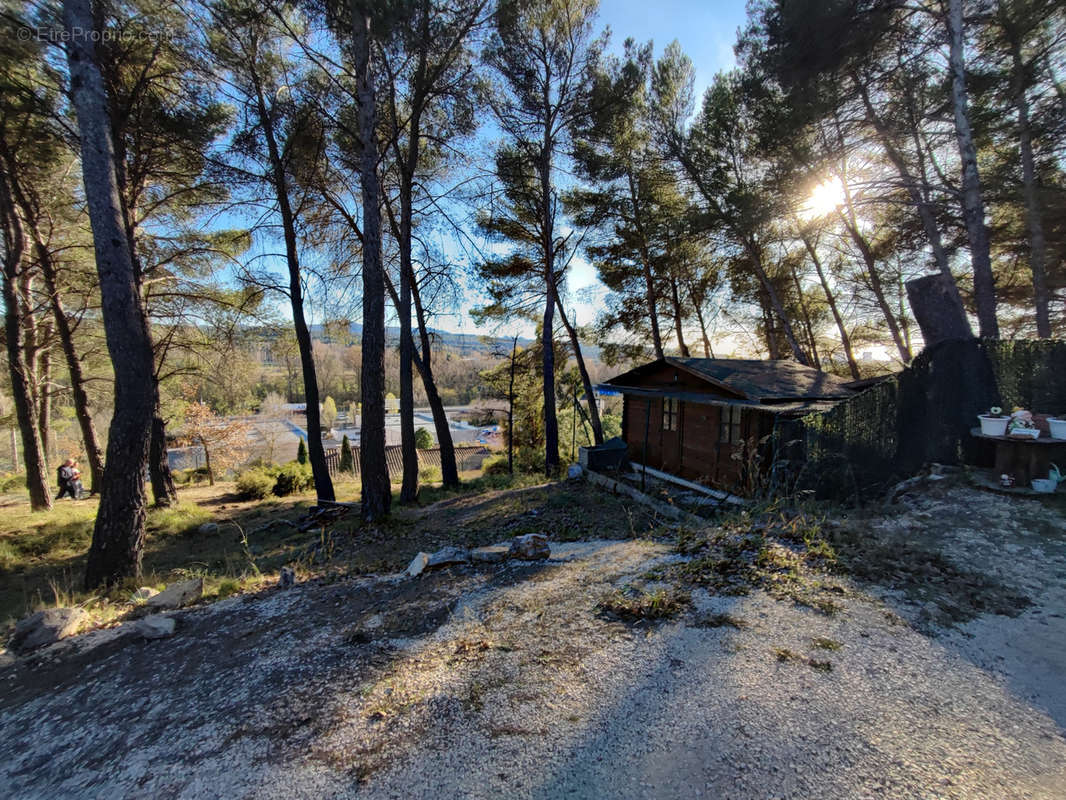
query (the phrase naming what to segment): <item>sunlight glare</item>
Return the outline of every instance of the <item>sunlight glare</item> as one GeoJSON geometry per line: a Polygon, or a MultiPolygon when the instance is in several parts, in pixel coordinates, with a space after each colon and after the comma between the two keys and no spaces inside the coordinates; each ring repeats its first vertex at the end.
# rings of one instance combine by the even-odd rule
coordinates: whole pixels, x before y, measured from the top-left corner
{"type": "Polygon", "coordinates": [[[815,186],[803,209],[804,216],[808,218],[816,218],[825,216],[831,213],[844,202],[844,190],[839,178],[833,177],[815,186]]]}

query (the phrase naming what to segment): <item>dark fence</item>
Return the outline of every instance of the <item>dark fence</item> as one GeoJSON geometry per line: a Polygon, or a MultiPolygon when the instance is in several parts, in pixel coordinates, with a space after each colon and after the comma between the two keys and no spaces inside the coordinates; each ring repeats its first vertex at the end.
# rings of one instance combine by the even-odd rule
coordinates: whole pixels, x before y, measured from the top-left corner
{"type": "Polygon", "coordinates": [[[802,460],[795,471],[795,489],[815,492],[815,497],[863,500],[880,495],[887,486],[910,475],[928,463],[976,463],[979,441],[969,435],[978,415],[996,404],[1006,409],[1019,405],[1039,413],[1066,415],[1066,340],[976,340],[948,341],[923,351],[905,370],[824,412],[805,416],[798,426],[784,427],[780,436],[802,445],[802,460]]]}

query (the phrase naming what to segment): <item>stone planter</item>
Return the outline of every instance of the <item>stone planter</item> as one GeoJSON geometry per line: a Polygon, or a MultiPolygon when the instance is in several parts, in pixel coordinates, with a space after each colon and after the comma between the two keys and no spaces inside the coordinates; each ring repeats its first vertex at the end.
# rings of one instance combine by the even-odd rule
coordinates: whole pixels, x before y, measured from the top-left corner
{"type": "Polygon", "coordinates": [[[1009,421],[1009,417],[1004,416],[1000,417],[995,417],[984,415],[979,415],[982,434],[988,436],[1002,436],[1006,434],[1007,425],[1009,421]]]}

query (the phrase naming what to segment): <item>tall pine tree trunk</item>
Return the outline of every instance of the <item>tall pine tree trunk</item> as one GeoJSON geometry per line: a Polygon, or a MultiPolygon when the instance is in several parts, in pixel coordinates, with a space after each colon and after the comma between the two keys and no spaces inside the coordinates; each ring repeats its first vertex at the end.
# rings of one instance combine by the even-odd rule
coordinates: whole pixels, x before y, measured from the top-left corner
{"type": "Polygon", "coordinates": [[[271,179],[281,219],[289,281],[289,294],[294,328],[300,359],[306,404],[308,457],[311,465],[317,498],[321,501],[335,501],[335,496],[322,441],[319,396],[311,335],[305,317],[295,218],[289,196],[287,176],[276,134],[272,112],[268,105],[257,75],[253,70],[257,108],[266,144],[271,168],[271,179]]]}
{"type": "Polygon", "coordinates": [[[672,274],[669,281],[671,291],[670,296],[674,314],[673,313],[675,332],[675,336],[677,340],[679,351],[682,357],[690,357],[690,351],[684,338],[683,329],[683,311],[677,279],[672,274]]]}
{"type": "MultiPolygon", "coordinates": [[[[852,81],[862,98],[868,120],[873,126],[885,151],[907,189],[909,196],[917,211],[938,268],[953,289],[954,300],[962,309],[963,305],[954,277],[951,272],[948,256],[944,247],[934,208],[927,198],[928,184],[926,176],[918,125],[910,125],[922,177],[921,184],[911,172],[902,153],[893,140],[887,125],[876,112],[865,85],[853,74],[852,81]]],[[[838,137],[844,141],[838,125],[838,137]]]]}
{"type": "Polygon", "coordinates": [[[363,516],[368,520],[376,520],[388,515],[391,504],[391,487],[385,456],[384,352],[385,348],[385,293],[382,257],[380,191],[377,169],[378,153],[376,124],[375,89],[370,68],[370,18],[356,0],[350,4],[352,20],[356,79],[358,83],[358,114],[359,132],[362,143],[361,182],[363,209],[363,317],[361,379],[362,420],[360,455],[363,516]]]}
{"type": "MultiPolygon", "coordinates": [[[[413,175],[406,171],[401,175],[400,198],[400,283],[397,312],[400,329],[400,410],[401,452],[403,468],[400,502],[406,504],[414,502],[418,492],[418,458],[415,440],[413,397],[413,357],[414,349],[411,314],[413,271],[411,256],[412,218],[412,191],[413,175]]],[[[411,164],[417,163],[417,145],[418,131],[417,118],[411,121],[409,168],[411,164]]]]}
{"type": "Polygon", "coordinates": [[[541,249],[544,260],[543,269],[546,296],[541,329],[543,411],[545,442],[545,475],[551,478],[560,464],[555,389],[555,359],[553,331],[556,296],[554,268],[555,262],[554,221],[552,214],[551,159],[553,144],[551,133],[551,109],[546,109],[544,133],[538,167],[540,184],[541,224],[541,249]]]}
{"type": "Polygon", "coordinates": [[[911,359],[911,353],[903,338],[898,321],[887,297],[871,246],[859,228],[845,176],[841,178],[844,185],[845,210],[838,209],[838,214],[852,240],[858,249],[862,258],[868,283],[884,318],[888,330],[904,364],[909,363],[911,359]]]}
{"type": "MultiPolygon", "coordinates": [[[[100,503],[87,563],[85,585],[88,590],[104,583],[109,585],[139,573],[145,532],[146,503],[144,477],[154,403],[152,384],[154,361],[144,311],[137,289],[131,255],[125,233],[120,205],[105,89],[95,57],[93,39],[86,35],[72,36],[67,45],[72,97],[80,133],[82,170],[99,277],[105,333],[115,375],[115,398],[100,503]]],[[[68,31],[92,32],[95,28],[90,0],[64,0],[64,25],[68,31]]]]}
{"type": "Polygon", "coordinates": [[[820,359],[810,314],[797,271],[793,262],[790,266],[790,271],[797,297],[797,301],[801,310],[804,329],[810,350],[812,365],[815,369],[821,370],[820,359]]]}
{"type": "Polygon", "coordinates": [[[1019,147],[1022,164],[1023,185],[1030,250],[1030,265],[1033,287],[1037,334],[1041,338],[1050,338],[1052,334],[1049,309],[1050,293],[1047,281],[1046,262],[1046,242],[1043,225],[1043,215],[1039,200],[1028,103],[1025,88],[1025,71],[1018,34],[1012,27],[1004,26],[1009,36],[1012,62],[1012,78],[1016,110],[1019,147]]]}
{"type": "Polygon", "coordinates": [[[705,358],[714,358],[713,351],[708,333],[708,328],[703,307],[703,298],[693,288],[691,282],[688,286],[689,296],[695,312],[700,329],[703,348],[705,358]]]}
{"type": "MultiPolygon", "coordinates": [[[[3,296],[5,308],[5,332],[8,366],[17,421],[22,440],[24,461],[26,466],[26,482],[32,510],[36,511],[52,509],[52,502],[44,456],[25,355],[24,344],[25,327],[23,318],[27,312],[18,287],[21,270],[25,268],[23,260],[26,251],[24,230],[13,201],[7,176],[0,174],[0,215],[4,228],[3,296]]],[[[17,452],[13,447],[14,458],[17,470],[17,452]]]]}
{"type": "Polygon", "coordinates": [[[153,378],[153,389],[154,401],[149,450],[149,480],[152,492],[154,505],[158,507],[168,507],[177,502],[177,492],[169,462],[168,450],[166,442],[166,426],[162,416],[159,396],[158,381],[153,378]]]}
{"type": "Polygon", "coordinates": [[[813,243],[808,235],[800,229],[803,243],[814,265],[833,317],[839,333],[851,376],[855,380],[859,380],[861,376],[854,356],[850,337],[836,301],[836,297],[828,282],[822,262],[813,243]]]}
{"type": "Polygon", "coordinates": [[[975,299],[981,337],[999,338],[999,331],[996,310],[997,303],[994,278],[991,266],[989,234],[985,222],[985,212],[975,146],[970,122],[965,77],[963,19],[962,0],[948,0],[949,59],[952,79],[951,92],[957,142],[962,166],[962,190],[963,212],[970,247],[975,299]]]}
{"type": "Polygon", "coordinates": [[[433,417],[441,462],[442,482],[445,487],[456,488],[460,486],[454,446],[450,428],[442,400],[436,385],[432,370],[432,343],[417,281],[412,281],[412,294],[418,322],[421,346],[421,356],[415,355],[415,363],[419,369],[433,417]]]}
{"type": "Polygon", "coordinates": [[[645,287],[645,301],[651,329],[655,357],[661,360],[664,356],[662,338],[657,311],[656,295],[651,255],[645,230],[641,220],[638,193],[631,169],[627,169],[627,177],[633,216],[634,227],[638,235],[641,255],[641,264],[645,287]]]}
{"type": "Polygon", "coordinates": [[[81,432],[86,460],[90,475],[90,491],[94,494],[99,492],[102,484],[104,465],[103,454],[93,419],[86,389],[86,381],[81,361],[76,350],[71,326],[64,309],[58,283],[58,274],[50,252],[34,226],[32,230],[35,249],[47,292],[60,344],[67,366],[70,381],[75,414],[81,432]]]}
{"type": "Polygon", "coordinates": [[[51,341],[53,324],[49,321],[42,324],[42,331],[39,341],[38,372],[38,406],[37,410],[41,441],[45,457],[45,468],[47,472],[47,463],[54,459],[51,392],[52,374],[51,341]]]}
{"type": "Polygon", "coordinates": [[[593,430],[595,445],[603,444],[603,431],[598,408],[590,378],[582,352],[579,339],[576,330],[568,319],[557,291],[555,295],[560,318],[569,336],[585,392],[589,412],[589,416],[593,430]]]}

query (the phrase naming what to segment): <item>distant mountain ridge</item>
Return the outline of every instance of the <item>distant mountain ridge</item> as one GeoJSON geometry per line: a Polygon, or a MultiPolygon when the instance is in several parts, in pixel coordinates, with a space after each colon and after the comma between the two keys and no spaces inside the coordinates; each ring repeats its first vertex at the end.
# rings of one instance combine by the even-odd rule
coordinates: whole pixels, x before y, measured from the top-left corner
{"type": "MultiPolygon", "coordinates": [[[[436,344],[464,355],[484,355],[489,356],[495,353],[502,355],[510,352],[513,341],[511,337],[452,332],[436,329],[430,329],[436,344]]],[[[327,336],[325,325],[310,325],[311,338],[326,342],[333,342],[336,338],[327,336]]],[[[400,328],[391,326],[386,328],[386,346],[399,346],[400,328]]],[[[598,360],[600,356],[600,348],[582,342],[582,351],[586,357],[598,360]]],[[[351,322],[349,326],[349,335],[355,339],[361,338],[362,324],[351,322]]],[[[532,339],[519,337],[518,345],[523,348],[535,343],[532,339]]]]}

